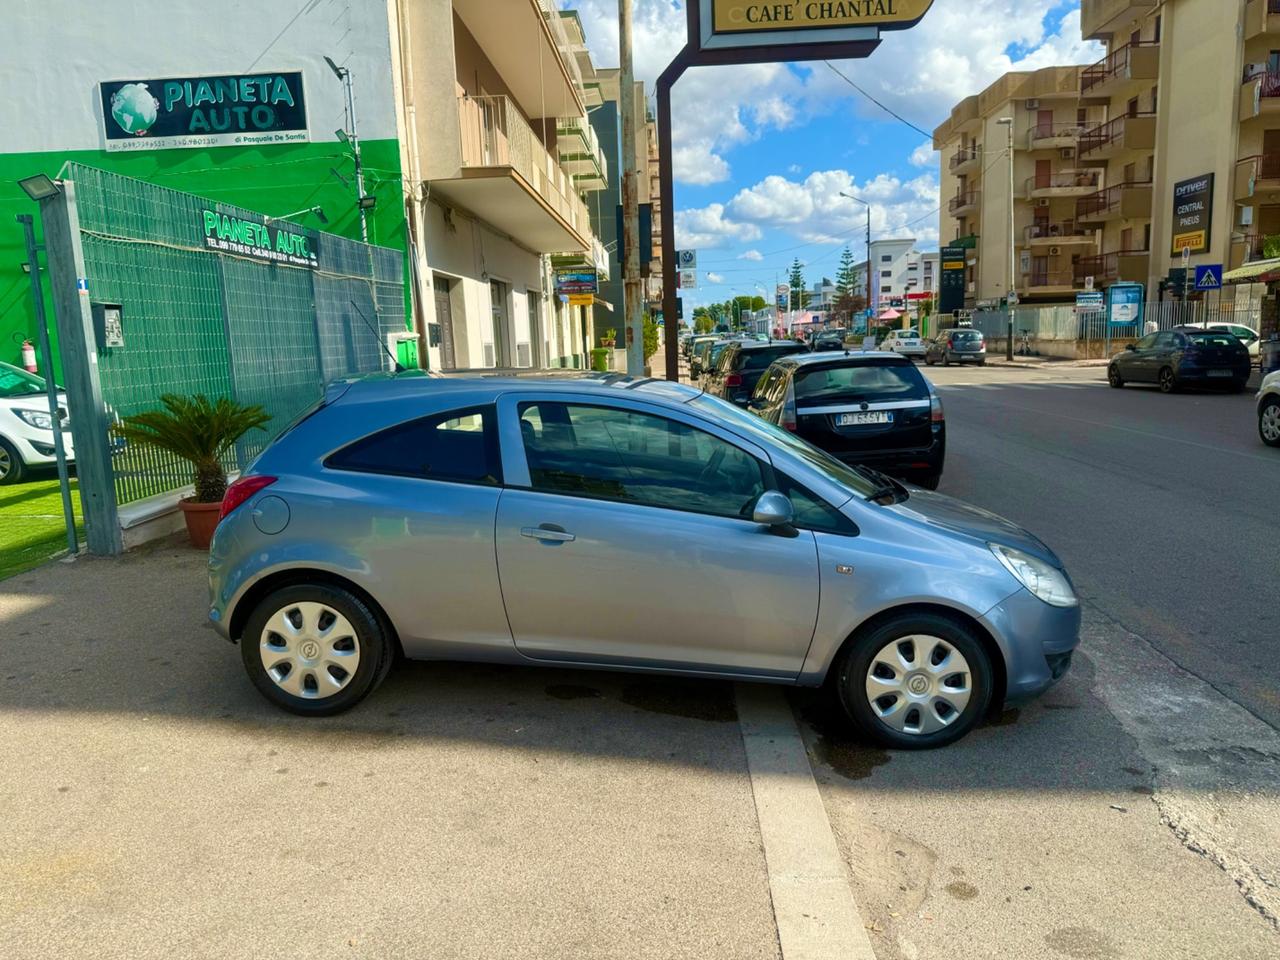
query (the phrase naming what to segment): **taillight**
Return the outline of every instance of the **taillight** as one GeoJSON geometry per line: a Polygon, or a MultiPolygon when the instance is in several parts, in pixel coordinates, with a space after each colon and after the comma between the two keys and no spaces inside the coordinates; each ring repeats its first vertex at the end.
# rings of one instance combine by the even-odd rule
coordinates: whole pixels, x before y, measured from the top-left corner
{"type": "Polygon", "coordinates": [[[945,421],[943,406],[941,399],[937,394],[931,394],[930,399],[930,404],[931,422],[936,423],[940,423],[945,421]]]}
{"type": "Polygon", "coordinates": [[[780,423],[783,428],[792,432],[797,430],[797,419],[794,387],[794,383],[789,383],[783,403],[780,416],[780,423]]]}
{"type": "Polygon", "coordinates": [[[950,349],[954,349],[954,344],[953,340],[949,339],[948,339],[947,343],[947,347],[950,349]]]}
{"type": "Polygon", "coordinates": [[[250,475],[240,477],[227,488],[222,501],[219,516],[219,520],[224,518],[261,490],[277,481],[277,477],[265,475],[250,475]]]}
{"type": "Polygon", "coordinates": [[[743,379],[741,375],[736,373],[731,373],[726,376],[725,384],[729,387],[737,387],[742,385],[743,379]]]}

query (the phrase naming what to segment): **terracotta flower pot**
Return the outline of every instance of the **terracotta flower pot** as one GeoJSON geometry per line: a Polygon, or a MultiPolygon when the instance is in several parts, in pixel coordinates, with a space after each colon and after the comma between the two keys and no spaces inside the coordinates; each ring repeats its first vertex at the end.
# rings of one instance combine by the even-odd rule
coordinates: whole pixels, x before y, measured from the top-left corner
{"type": "Polygon", "coordinates": [[[197,502],[191,499],[183,499],[178,503],[184,515],[189,536],[193,547],[197,549],[208,550],[214,532],[218,523],[221,506],[220,502],[205,503],[197,502]]]}

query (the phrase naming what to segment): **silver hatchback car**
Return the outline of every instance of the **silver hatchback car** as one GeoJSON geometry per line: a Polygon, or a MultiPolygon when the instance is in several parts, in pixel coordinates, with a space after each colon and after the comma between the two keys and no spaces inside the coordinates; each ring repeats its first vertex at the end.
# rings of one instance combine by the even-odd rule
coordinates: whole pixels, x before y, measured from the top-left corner
{"type": "Polygon", "coordinates": [[[895,748],[934,747],[957,740],[997,706],[1039,694],[1065,674],[1078,641],[1081,612],[1070,580],[1054,552],[1026,531],[990,513],[840,462],[772,424],[684,385],[612,376],[554,381],[440,378],[404,374],[334,383],[322,403],[278,437],[229,490],[210,555],[211,622],[240,648],[250,679],[269,700],[300,715],[328,715],[350,708],[376,688],[396,658],[486,661],[640,671],[817,687],[830,679],[851,722],[870,739],[895,748]]]}

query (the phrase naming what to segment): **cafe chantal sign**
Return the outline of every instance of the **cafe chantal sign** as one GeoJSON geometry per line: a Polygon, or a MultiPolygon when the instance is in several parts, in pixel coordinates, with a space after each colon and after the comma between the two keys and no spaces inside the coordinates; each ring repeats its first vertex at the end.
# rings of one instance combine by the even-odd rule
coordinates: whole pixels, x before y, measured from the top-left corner
{"type": "Polygon", "coordinates": [[[932,6],[933,0],[771,0],[713,0],[713,28],[716,33],[755,31],[781,31],[849,27],[876,27],[888,29],[902,29],[915,25],[932,6]]]}
{"type": "Polygon", "coordinates": [[[206,249],[265,262],[279,263],[315,269],[317,265],[317,248],[315,236],[292,226],[284,221],[257,222],[228,215],[205,207],[201,212],[206,249]]]}

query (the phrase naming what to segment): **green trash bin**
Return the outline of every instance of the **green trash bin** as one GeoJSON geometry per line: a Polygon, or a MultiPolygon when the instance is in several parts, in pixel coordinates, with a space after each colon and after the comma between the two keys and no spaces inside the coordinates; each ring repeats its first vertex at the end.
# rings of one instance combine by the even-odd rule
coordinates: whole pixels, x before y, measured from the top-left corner
{"type": "Polygon", "coordinates": [[[595,348],[591,350],[591,370],[598,372],[607,372],[608,368],[608,360],[609,348],[595,348]]]}

